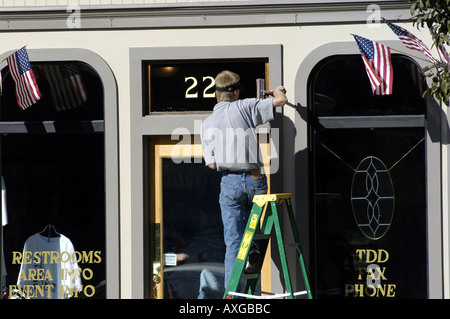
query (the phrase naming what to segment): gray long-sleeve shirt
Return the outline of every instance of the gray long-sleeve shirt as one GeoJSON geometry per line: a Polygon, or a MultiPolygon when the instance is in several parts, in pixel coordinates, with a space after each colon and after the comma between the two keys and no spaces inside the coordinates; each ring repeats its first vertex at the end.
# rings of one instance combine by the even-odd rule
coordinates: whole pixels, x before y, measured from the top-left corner
{"type": "Polygon", "coordinates": [[[233,171],[238,171],[254,169],[260,169],[262,166],[261,154],[257,140],[255,129],[257,125],[260,125],[274,119],[274,114],[272,100],[274,98],[260,99],[251,98],[234,101],[224,101],[220,102],[214,107],[213,112],[202,124],[201,137],[206,165],[215,163],[218,171],[228,170],[233,171]]]}

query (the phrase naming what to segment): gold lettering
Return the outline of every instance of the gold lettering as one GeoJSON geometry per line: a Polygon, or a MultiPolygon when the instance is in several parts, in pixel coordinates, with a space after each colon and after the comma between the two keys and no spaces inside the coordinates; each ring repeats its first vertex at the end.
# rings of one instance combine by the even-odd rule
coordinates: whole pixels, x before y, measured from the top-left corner
{"type": "Polygon", "coordinates": [[[43,255],[44,259],[44,264],[48,264],[48,260],[50,255],[50,251],[42,251],[41,254],[43,255]]]}
{"type": "Polygon", "coordinates": [[[384,298],[386,290],[386,285],[377,285],[377,297],[379,297],[380,293],[384,298]]]}
{"type": "Polygon", "coordinates": [[[389,258],[389,254],[386,250],[382,249],[378,249],[378,258],[377,263],[382,263],[386,262],[389,258]],[[385,257],[383,261],[382,259],[383,254],[384,252],[385,257]]]}
{"type": "Polygon", "coordinates": [[[83,268],[82,275],[85,280],[89,280],[93,278],[93,271],[89,268],[85,268],[84,270],[83,268]],[[87,272],[87,276],[86,274],[87,272]]]}
{"type": "Polygon", "coordinates": [[[37,270],[33,269],[29,269],[28,276],[28,280],[39,280],[37,279],[36,278],[37,270]]]}
{"type": "Polygon", "coordinates": [[[100,263],[102,260],[101,255],[101,251],[96,251],[95,250],[94,255],[96,257],[96,261],[95,259],[94,263],[100,263]]]}
{"type": "Polygon", "coordinates": [[[92,263],[92,259],[93,251],[88,251],[90,252],[83,251],[83,257],[82,259],[84,263],[92,263]]]}
{"type": "Polygon", "coordinates": [[[40,258],[41,252],[35,252],[34,255],[34,259],[33,263],[36,264],[40,264],[41,262],[41,256],[40,258]]]}
{"type": "Polygon", "coordinates": [[[21,264],[22,254],[21,252],[14,251],[13,253],[13,257],[12,264],[21,264]]]}
{"type": "Polygon", "coordinates": [[[364,278],[362,277],[367,277],[366,268],[362,267],[359,267],[358,274],[358,280],[362,280],[364,278]]]}
{"type": "Polygon", "coordinates": [[[92,297],[95,293],[95,287],[91,285],[87,285],[86,287],[85,285],[84,292],[84,293],[87,298],[92,297]],[[87,291],[88,287],[91,291],[89,294],[87,291]]]}
{"type": "Polygon", "coordinates": [[[17,286],[15,285],[9,285],[9,294],[7,294],[11,297],[9,298],[13,298],[17,297],[17,292],[16,294],[17,286]]]}
{"type": "Polygon", "coordinates": [[[387,280],[387,279],[384,275],[384,273],[386,269],[386,267],[381,268],[383,269],[379,268],[379,277],[382,277],[379,279],[383,280],[387,280]]]}
{"type": "Polygon", "coordinates": [[[51,275],[51,273],[49,269],[47,269],[46,271],[45,278],[43,278],[47,281],[53,281],[53,279],[51,275]]]}
{"type": "Polygon", "coordinates": [[[365,294],[370,297],[374,297],[377,293],[378,289],[374,286],[366,286],[365,289],[365,294]]]}
{"type": "Polygon", "coordinates": [[[371,249],[367,249],[366,252],[366,263],[370,263],[368,264],[375,262],[377,259],[377,255],[376,251],[371,249]],[[372,256],[373,259],[369,259],[372,257],[370,257],[372,254],[373,258],[372,256]]]}
{"type": "Polygon", "coordinates": [[[364,285],[362,284],[356,284],[355,286],[354,284],[355,296],[356,297],[363,297],[364,295],[364,285]]]}
{"type": "Polygon", "coordinates": [[[64,293],[67,292],[70,298],[71,297],[78,297],[78,293],[81,291],[83,286],[82,285],[80,286],[76,285],[78,286],[73,287],[73,290],[70,286],[64,285],[62,285],[61,288],[61,297],[64,297],[64,293]]]}
{"type": "Polygon", "coordinates": [[[34,289],[34,285],[25,285],[25,287],[24,291],[26,291],[26,296],[30,298],[36,297],[35,296],[34,289]]]}
{"type": "Polygon", "coordinates": [[[378,263],[382,263],[386,262],[389,258],[389,254],[386,250],[382,249],[379,249],[376,251],[372,249],[366,249],[368,250],[361,249],[357,249],[356,252],[358,255],[358,262],[362,262],[363,260],[363,255],[365,255],[365,262],[370,264],[375,262],[378,263]]]}
{"type": "Polygon", "coordinates": [[[59,253],[55,251],[51,251],[50,254],[50,264],[58,263],[59,255],[59,253]]]}
{"type": "Polygon", "coordinates": [[[61,253],[60,256],[61,262],[68,262],[72,259],[71,258],[70,254],[66,251],[65,251],[61,253]],[[66,256],[68,257],[63,257],[66,256]]]}
{"type": "Polygon", "coordinates": [[[366,250],[358,249],[357,248],[356,252],[358,255],[358,262],[362,262],[362,258],[363,258],[362,256],[365,251],[366,250]]]}
{"type": "Polygon", "coordinates": [[[27,280],[26,274],[24,270],[22,270],[19,278],[21,279],[19,280],[27,280]]]}
{"type": "Polygon", "coordinates": [[[354,292],[354,288],[352,284],[345,284],[345,297],[348,297],[350,293],[354,292]]]}
{"type": "Polygon", "coordinates": [[[396,285],[394,284],[388,284],[388,289],[386,297],[395,297],[395,291],[396,285]]]}
{"type": "Polygon", "coordinates": [[[36,294],[36,298],[38,294],[42,297],[44,297],[44,291],[45,285],[37,285],[35,286],[36,294]]]}
{"type": "Polygon", "coordinates": [[[37,281],[48,280],[52,281],[53,279],[50,270],[46,270],[42,268],[37,268],[39,269],[28,269],[28,273],[24,270],[21,271],[20,276],[20,280],[33,280],[37,281]]]}
{"type": "Polygon", "coordinates": [[[31,264],[32,260],[32,252],[30,251],[25,251],[23,254],[23,264],[31,264]]]}
{"type": "MultiPolygon", "coordinates": [[[[72,259],[74,262],[79,263],[82,259],[82,254],[80,252],[76,251],[72,254],[72,259]],[[78,258],[77,256],[78,254],[78,258]]],[[[84,251],[83,252],[84,254],[84,251]]]]}

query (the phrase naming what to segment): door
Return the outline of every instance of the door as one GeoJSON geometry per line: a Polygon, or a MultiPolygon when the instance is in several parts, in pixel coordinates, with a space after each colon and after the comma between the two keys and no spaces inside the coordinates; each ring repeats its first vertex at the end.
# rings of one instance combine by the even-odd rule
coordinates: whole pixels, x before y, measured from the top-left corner
{"type": "MultiPolygon", "coordinates": [[[[224,263],[225,245],[223,241],[223,227],[220,213],[219,198],[221,173],[210,169],[204,163],[201,143],[193,138],[189,144],[168,137],[154,137],[146,139],[147,155],[147,182],[146,211],[148,211],[148,257],[146,257],[149,284],[147,294],[151,299],[173,299],[222,298],[224,290],[224,263]]],[[[263,268],[264,288],[271,283],[267,275],[270,270],[268,265],[263,268]]],[[[269,150],[268,140],[265,136],[261,145],[262,150],[269,150]]],[[[263,153],[264,162],[269,165],[268,154],[263,153]]],[[[267,174],[269,186],[270,174],[267,174]]],[[[267,173],[270,167],[266,166],[267,173]]]]}

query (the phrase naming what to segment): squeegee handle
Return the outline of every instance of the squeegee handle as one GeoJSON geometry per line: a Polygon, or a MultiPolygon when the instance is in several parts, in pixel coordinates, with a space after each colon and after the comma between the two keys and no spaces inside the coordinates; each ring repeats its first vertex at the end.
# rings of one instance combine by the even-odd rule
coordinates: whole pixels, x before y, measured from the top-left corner
{"type": "MultiPolygon", "coordinates": [[[[265,91],[264,93],[266,94],[273,95],[274,91],[273,90],[271,91],[265,91]]],[[[281,91],[284,93],[286,93],[286,90],[284,89],[281,91]]]]}

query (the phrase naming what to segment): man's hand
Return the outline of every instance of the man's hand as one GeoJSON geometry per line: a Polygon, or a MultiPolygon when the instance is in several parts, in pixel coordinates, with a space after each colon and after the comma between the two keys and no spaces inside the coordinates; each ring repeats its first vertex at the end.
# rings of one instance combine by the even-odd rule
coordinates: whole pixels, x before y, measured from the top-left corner
{"type": "Polygon", "coordinates": [[[280,107],[285,105],[288,101],[288,100],[284,92],[285,92],[285,88],[283,86],[279,86],[274,90],[273,95],[274,95],[273,102],[272,102],[274,107],[280,107]]]}

